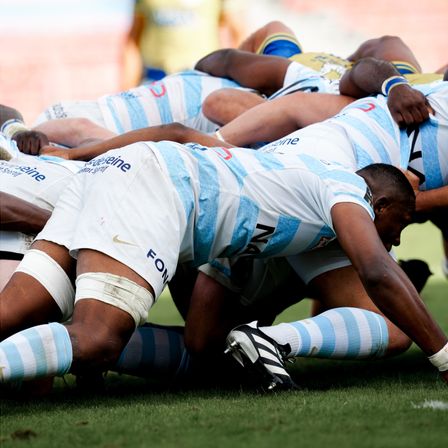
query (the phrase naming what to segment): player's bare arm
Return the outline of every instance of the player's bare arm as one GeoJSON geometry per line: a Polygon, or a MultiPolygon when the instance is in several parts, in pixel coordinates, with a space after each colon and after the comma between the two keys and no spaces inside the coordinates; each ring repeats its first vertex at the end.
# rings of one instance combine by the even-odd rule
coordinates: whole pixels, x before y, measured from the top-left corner
{"type": "Polygon", "coordinates": [[[329,118],[340,111],[344,107],[353,101],[352,98],[342,95],[320,94],[312,94],[301,92],[296,92],[289,95],[264,103],[249,110],[219,130],[224,140],[238,146],[243,146],[262,141],[270,142],[306,126],[329,118]]]}
{"type": "Polygon", "coordinates": [[[419,71],[421,71],[421,67],[411,49],[405,44],[400,37],[386,35],[379,38],[370,39],[361,44],[355,52],[346,59],[352,61],[357,61],[363,58],[371,57],[388,61],[399,61],[406,62],[410,64],[419,71]]]}
{"type": "Polygon", "coordinates": [[[430,314],[412,284],[404,273],[389,255],[379,237],[374,224],[366,211],[356,204],[342,203],[334,206],[331,212],[334,226],[340,243],[355,267],[367,292],[374,302],[383,313],[402,330],[429,356],[439,351],[447,343],[447,338],[430,314]],[[362,247],[362,252],[358,249],[362,247]]]}
{"type": "Polygon", "coordinates": [[[412,88],[390,62],[368,57],[354,64],[353,68],[342,77],[340,84],[340,93],[358,98],[372,94],[383,94],[388,96],[388,106],[395,121],[401,126],[407,126],[418,125],[429,118],[429,113],[432,111],[424,95],[420,92],[412,88]]]}
{"type": "Polygon", "coordinates": [[[104,153],[110,150],[126,146],[139,141],[155,141],[168,140],[180,143],[186,143],[193,142],[208,146],[233,147],[231,145],[211,136],[178,123],[151,127],[128,132],[103,141],[96,142],[92,144],[66,150],[62,150],[64,154],[60,154],[60,150],[48,147],[42,153],[55,155],[57,150],[60,156],[74,160],[83,160],[87,161],[104,153]]]}
{"type": "Polygon", "coordinates": [[[10,230],[19,231],[24,233],[35,234],[41,230],[51,215],[51,212],[28,202],[16,196],[4,192],[0,192],[0,200],[1,206],[0,223],[3,230],[10,230]]]}
{"type": "Polygon", "coordinates": [[[266,95],[270,95],[283,86],[284,78],[287,69],[291,61],[282,57],[263,55],[232,49],[222,49],[209,54],[196,63],[195,69],[217,76],[229,78],[234,80],[243,86],[253,88],[266,95]]]}
{"type": "Polygon", "coordinates": [[[117,134],[101,126],[86,118],[80,118],[70,118],[49,120],[44,122],[32,129],[41,132],[46,135],[51,142],[70,147],[75,147],[91,143],[96,140],[102,140],[111,138],[117,134]]]}

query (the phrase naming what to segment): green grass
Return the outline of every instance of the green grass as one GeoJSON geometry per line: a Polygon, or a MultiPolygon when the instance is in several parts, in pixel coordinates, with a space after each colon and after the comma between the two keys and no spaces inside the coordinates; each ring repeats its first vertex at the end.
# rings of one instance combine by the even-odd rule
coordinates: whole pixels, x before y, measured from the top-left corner
{"type": "MultiPolygon", "coordinates": [[[[215,384],[199,387],[155,384],[141,379],[115,375],[108,377],[106,391],[92,395],[77,392],[69,375],[67,386],[61,379],[50,397],[29,402],[7,399],[1,400],[0,442],[3,447],[100,447],[104,448],[139,447],[268,447],[404,447],[446,447],[448,411],[422,408],[423,403],[428,400],[448,401],[448,388],[440,380],[421,352],[414,346],[405,354],[389,360],[358,362],[300,359],[291,368],[292,376],[307,390],[297,392],[262,395],[249,388],[215,384]]],[[[410,227],[403,239],[403,245],[398,252],[400,258],[425,258],[434,273],[423,293],[424,299],[447,333],[448,282],[442,277],[439,265],[441,257],[440,235],[429,225],[410,227]]],[[[152,314],[152,320],[162,323],[179,323],[180,319],[173,309],[168,297],[163,296],[152,314]]],[[[307,316],[309,304],[305,301],[286,311],[280,318],[288,320],[307,316]]]]}

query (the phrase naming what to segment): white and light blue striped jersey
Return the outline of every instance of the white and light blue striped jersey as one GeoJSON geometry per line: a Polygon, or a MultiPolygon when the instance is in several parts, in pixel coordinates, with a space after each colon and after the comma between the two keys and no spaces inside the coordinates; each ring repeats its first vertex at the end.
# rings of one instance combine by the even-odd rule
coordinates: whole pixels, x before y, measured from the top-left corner
{"type": "Polygon", "coordinates": [[[150,143],[163,169],[169,176],[184,210],[180,212],[186,229],[179,262],[192,261],[197,266],[215,258],[244,256],[267,257],[290,255],[315,249],[324,245],[336,237],[330,211],[334,204],[341,202],[355,203],[365,208],[373,219],[373,211],[368,199],[368,189],[364,180],[349,170],[319,160],[305,154],[266,154],[246,149],[208,148],[193,144],[181,145],[170,142],[150,143]]]}
{"type": "Polygon", "coordinates": [[[239,84],[228,79],[216,77],[197,71],[187,71],[168,76],[159,81],[144,85],[113,95],[105,95],[98,100],[107,128],[118,133],[151,126],[178,122],[204,132],[212,132],[218,127],[203,115],[201,107],[204,100],[211,92],[223,88],[240,88],[239,84]]]}
{"type": "Polygon", "coordinates": [[[448,185],[448,82],[439,82],[441,81],[425,85],[414,86],[427,96],[429,102],[434,111],[434,115],[430,115],[429,120],[424,123],[417,129],[409,135],[410,149],[410,159],[408,169],[418,176],[420,180],[420,190],[428,190],[438,188],[448,185]]]}
{"type": "Polygon", "coordinates": [[[427,95],[429,102],[436,112],[415,131],[410,133],[405,130],[400,130],[390,114],[387,104],[387,99],[382,95],[360,99],[345,107],[338,115],[323,122],[315,124],[294,132],[261,148],[262,152],[289,152],[309,154],[319,158],[343,165],[354,170],[360,169],[372,163],[387,163],[397,167],[414,171],[421,178],[421,189],[437,188],[448,184],[448,155],[445,149],[448,144],[448,82],[436,82],[431,84],[416,87],[427,95]]]}
{"type": "Polygon", "coordinates": [[[1,132],[0,133],[0,147],[1,155],[0,159],[4,160],[8,160],[13,158],[20,154],[20,152],[15,141],[7,137],[1,132]]]}
{"type": "MultiPolygon", "coordinates": [[[[0,160],[0,191],[10,194],[49,211],[53,210],[60,194],[70,181],[75,173],[84,166],[86,162],[76,161],[70,161],[55,157],[42,156],[36,157],[19,152],[14,142],[0,134],[0,147],[2,148],[7,145],[13,157],[8,161],[0,160]]],[[[25,253],[34,238],[20,232],[0,230],[0,250],[15,253],[25,253]]]]}

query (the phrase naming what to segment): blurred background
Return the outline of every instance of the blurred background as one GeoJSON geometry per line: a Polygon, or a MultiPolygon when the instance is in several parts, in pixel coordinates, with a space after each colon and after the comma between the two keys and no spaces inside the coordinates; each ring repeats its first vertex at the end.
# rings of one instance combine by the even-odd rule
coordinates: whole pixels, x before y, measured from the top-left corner
{"type": "Polygon", "coordinates": [[[188,58],[195,60],[213,49],[238,45],[244,37],[270,20],[281,20],[294,29],[305,51],[325,51],[347,57],[364,40],[386,34],[398,35],[412,48],[424,71],[431,72],[448,63],[446,52],[448,37],[448,0],[375,0],[375,2],[360,0],[144,0],[136,1],[130,0],[0,0],[0,43],[2,50],[0,66],[0,103],[18,107],[30,125],[44,107],[61,100],[88,99],[130,88],[140,82],[142,54],[145,50],[144,62],[155,69],[155,77],[161,68],[169,72],[188,67],[188,58]],[[166,30],[170,27],[181,27],[188,24],[190,28],[171,36],[166,30]],[[176,50],[175,38],[189,47],[188,51],[176,50]],[[196,21],[200,7],[201,22],[196,21]],[[158,39],[165,39],[165,43],[155,43],[158,39]]]}

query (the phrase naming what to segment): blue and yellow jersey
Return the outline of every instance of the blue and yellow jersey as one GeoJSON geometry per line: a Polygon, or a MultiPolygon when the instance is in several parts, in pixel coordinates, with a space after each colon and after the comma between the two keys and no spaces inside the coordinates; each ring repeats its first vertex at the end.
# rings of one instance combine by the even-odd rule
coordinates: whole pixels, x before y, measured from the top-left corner
{"type": "MultiPolygon", "coordinates": [[[[320,75],[330,80],[339,80],[346,71],[352,67],[353,62],[335,55],[329,53],[319,52],[304,52],[298,40],[292,35],[282,33],[278,33],[267,37],[257,50],[257,54],[273,55],[287,58],[304,66],[313,70],[320,75]]],[[[414,66],[404,61],[392,61],[397,70],[403,75],[407,77],[408,75],[415,78],[416,83],[426,83],[436,79],[442,79],[441,75],[432,79],[427,77],[424,79],[418,79],[421,75],[414,66]]]]}

